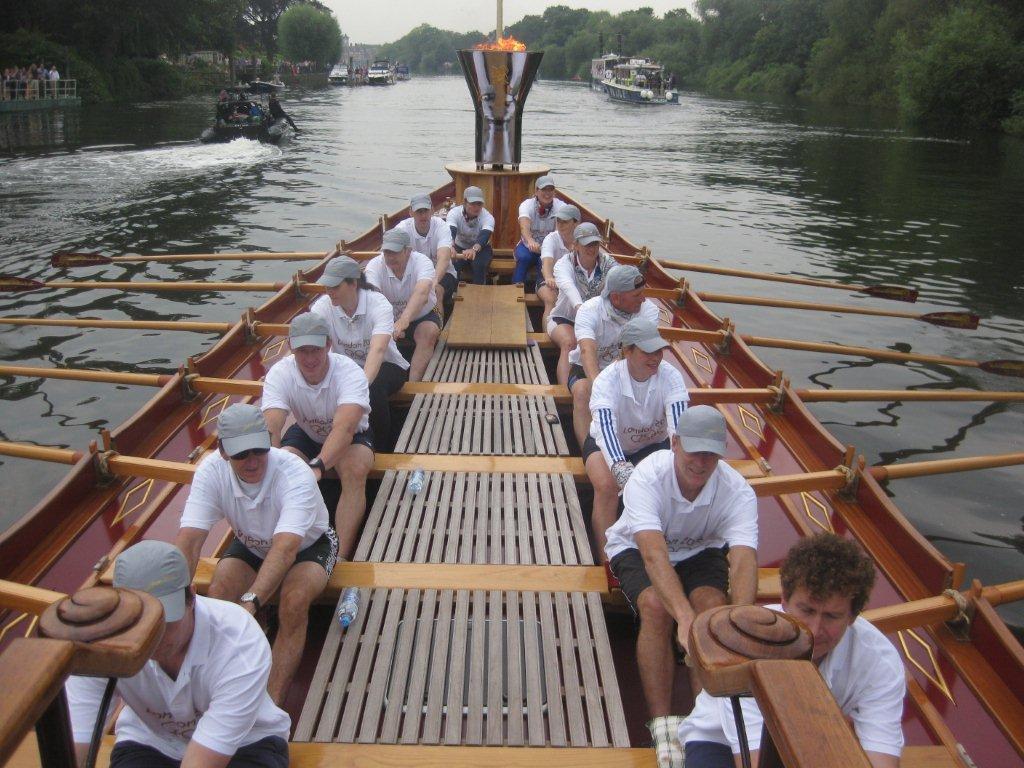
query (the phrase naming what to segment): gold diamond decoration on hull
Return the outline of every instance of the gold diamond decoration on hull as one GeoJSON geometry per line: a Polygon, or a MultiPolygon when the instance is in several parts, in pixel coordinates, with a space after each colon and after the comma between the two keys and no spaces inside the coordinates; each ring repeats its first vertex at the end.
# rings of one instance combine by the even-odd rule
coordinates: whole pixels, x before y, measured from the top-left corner
{"type": "Polygon", "coordinates": [[[198,428],[203,428],[208,424],[217,419],[230,402],[231,395],[226,395],[213,402],[204,409],[201,421],[198,428]]]}
{"type": "Polygon", "coordinates": [[[756,415],[740,404],[738,409],[743,426],[762,440],[764,439],[764,434],[760,420],[756,415]]]}
{"type": "Polygon", "coordinates": [[[120,509],[111,522],[110,527],[114,526],[139,509],[147,502],[155,481],[151,478],[137,485],[127,492],[122,499],[120,509]],[[138,494],[136,492],[141,492],[141,498],[134,502],[129,506],[129,501],[138,494]]]}
{"type": "Polygon", "coordinates": [[[956,703],[952,695],[947,682],[939,667],[932,647],[913,629],[897,631],[897,633],[904,655],[908,662],[918,670],[944,694],[952,703],[956,703]],[[931,668],[931,672],[912,655],[907,645],[907,635],[918,644],[926,652],[931,668]]]}
{"type": "Polygon", "coordinates": [[[805,513],[808,518],[820,528],[826,532],[835,533],[834,529],[831,523],[831,510],[817,498],[806,491],[802,491],[800,495],[803,503],[805,513]],[[821,520],[817,515],[817,511],[820,511],[821,520]],[[816,510],[812,511],[812,505],[816,510]]]}
{"type": "Polygon", "coordinates": [[[702,350],[696,347],[692,347],[690,348],[693,359],[696,365],[704,370],[709,374],[714,374],[713,362],[710,356],[702,350]]]}

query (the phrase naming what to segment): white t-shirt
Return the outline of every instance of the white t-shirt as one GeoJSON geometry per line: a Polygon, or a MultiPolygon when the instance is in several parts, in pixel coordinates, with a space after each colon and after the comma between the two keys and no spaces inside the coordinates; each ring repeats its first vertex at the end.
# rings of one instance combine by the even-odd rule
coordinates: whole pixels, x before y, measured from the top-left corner
{"type": "MultiPolygon", "coordinates": [[[[266,636],[245,609],[232,603],[196,596],[194,632],[177,678],[172,680],[154,660],[149,660],[135,676],[118,680],[116,692],[126,702],[115,724],[116,742],[131,741],[151,746],[171,759],[181,761],[191,740],[222,755],[232,755],[240,748],[272,736],[289,738],[290,717],[273,703],[266,691],[272,655],[266,636]]],[[[106,682],[103,678],[71,676],[65,683],[75,743],[89,743],[106,682]]]]}
{"type": "Polygon", "coordinates": [[[590,403],[592,417],[590,433],[600,449],[609,466],[646,447],[662,441],[675,431],[676,425],[688,401],[688,394],[681,374],[669,363],[662,361],[657,372],[641,387],[630,377],[626,360],[618,360],[600,373],[593,382],[590,403]]]}
{"type": "Polygon", "coordinates": [[[567,204],[556,197],[545,215],[541,215],[539,202],[535,195],[520,203],[518,219],[526,218],[530,219],[531,236],[540,244],[546,236],[555,230],[555,214],[567,204]]]}
{"type": "Polygon", "coordinates": [[[384,356],[384,362],[390,362],[406,371],[410,364],[402,357],[392,336],[394,329],[394,317],[391,305],[381,292],[360,289],[358,302],[354,315],[350,316],[341,308],[333,304],[328,296],[319,296],[310,307],[310,312],[325,318],[331,331],[332,349],[358,363],[361,367],[365,365],[373,335],[387,335],[389,339],[384,356]]]}
{"type": "MultiPolygon", "coordinates": [[[[436,268],[437,261],[437,252],[440,247],[452,248],[451,232],[448,223],[436,216],[431,216],[427,235],[421,235],[416,231],[415,220],[411,217],[407,218],[397,224],[396,229],[404,229],[410,236],[412,250],[425,254],[436,268]]],[[[457,277],[457,273],[450,259],[446,273],[457,277]]]]}
{"type": "Polygon", "coordinates": [[[265,559],[271,547],[273,535],[288,532],[303,537],[299,550],[307,548],[326,532],[329,526],[328,514],[311,468],[298,456],[279,448],[270,448],[267,469],[256,496],[251,498],[246,494],[228,460],[215,451],[207,455],[196,469],[181,520],[180,526],[209,531],[219,520],[226,518],[240,542],[261,559],[265,559]]]}
{"type": "Polygon", "coordinates": [[[360,366],[349,357],[329,351],[328,356],[328,372],[320,383],[312,386],[305,381],[293,355],[288,355],[275,363],[265,376],[261,405],[262,410],[279,409],[289,412],[303,431],[316,443],[324,443],[331,431],[335,412],[339,406],[348,404],[360,406],[364,411],[356,432],[368,430],[368,416],[370,409],[367,379],[360,366]]]}
{"type": "Polygon", "coordinates": [[[575,317],[575,333],[578,345],[569,353],[570,364],[582,365],[579,342],[585,338],[596,342],[599,370],[602,370],[620,357],[620,338],[623,326],[633,317],[640,316],[657,324],[659,317],[657,306],[649,299],[645,298],[637,315],[626,318],[611,310],[610,303],[600,295],[585,301],[579,308],[575,317]]]}
{"type": "MultiPolygon", "coordinates": [[[[392,306],[394,320],[398,319],[404,311],[418,282],[426,280],[433,284],[435,273],[434,263],[423,253],[413,250],[410,254],[403,277],[399,279],[387,265],[381,253],[368,262],[364,270],[364,274],[368,282],[378,288],[392,306]]],[[[435,291],[429,290],[423,308],[420,313],[414,320],[424,316],[433,310],[436,303],[435,291]]]]}
{"type": "MultiPolygon", "coordinates": [[[[570,252],[563,258],[557,259],[554,266],[553,274],[558,290],[558,297],[551,313],[551,317],[559,317],[571,320],[575,319],[577,311],[586,299],[582,296],[576,283],[574,271],[579,262],[575,254],[570,252]]],[[[597,275],[601,278],[595,287],[598,294],[603,287],[605,276],[608,268],[615,264],[606,253],[602,252],[595,263],[594,270],[586,273],[588,280],[597,275]]]]}
{"type": "MultiPolygon", "coordinates": [[[[825,656],[818,668],[844,715],[852,720],[855,733],[864,750],[900,756],[904,742],[901,724],[906,687],[905,672],[898,653],[890,641],[866,619],[858,617],[846,631],[837,646],[825,656]]],[[[740,746],[729,697],[715,698],[703,691],[697,698],[693,711],[679,726],[679,742],[708,741],[729,746],[734,754],[739,754],[740,746]]],[[[750,750],[760,749],[763,720],[756,701],[751,697],[742,697],[741,702],[745,727],[750,750]]],[[[766,607],[781,611],[781,604],[766,607]]]]}
{"type": "Polygon", "coordinates": [[[456,234],[453,243],[461,250],[472,247],[478,240],[484,231],[494,232],[495,222],[493,215],[486,208],[482,209],[480,214],[471,221],[466,217],[464,206],[460,205],[452,208],[447,215],[446,223],[451,227],[456,227],[456,234]]]}
{"type": "Polygon", "coordinates": [[[556,229],[545,236],[541,244],[541,250],[540,254],[542,259],[552,259],[557,261],[567,254],[571,253],[571,247],[567,247],[561,237],[556,229]]]}
{"type": "Polygon", "coordinates": [[[665,536],[670,562],[676,564],[708,548],[747,546],[756,550],[758,541],[757,501],[752,486],[736,471],[721,459],[694,501],[687,500],[680,490],[674,468],[673,451],[656,451],[637,466],[623,490],[624,512],[607,531],[606,554],[610,560],[622,551],[636,547],[635,534],[649,530],[659,531],[665,536]]]}

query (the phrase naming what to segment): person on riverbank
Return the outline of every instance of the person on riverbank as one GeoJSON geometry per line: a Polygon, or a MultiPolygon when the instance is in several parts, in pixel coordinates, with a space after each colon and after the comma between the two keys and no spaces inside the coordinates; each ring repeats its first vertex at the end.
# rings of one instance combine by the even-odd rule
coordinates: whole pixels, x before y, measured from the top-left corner
{"type": "MultiPolygon", "coordinates": [[[[567,381],[573,400],[573,424],[578,443],[582,446],[590,428],[591,416],[589,406],[592,383],[599,373],[620,357],[620,337],[624,324],[638,315],[656,323],[658,318],[657,306],[643,296],[644,277],[636,267],[631,265],[617,265],[608,271],[601,295],[593,297],[582,304],[576,314],[574,328],[577,344],[569,353],[569,371],[567,381]]],[[[592,235],[583,238],[590,242],[592,235]]]]}
{"type": "Polygon", "coordinates": [[[332,521],[339,540],[339,556],[351,558],[365,513],[366,499],[366,481],[374,460],[374,443],[369,427],[370,404],[367,378],[358,364],[347,356],[332,351],[330,326],[321,315],[309,312],[295,316],[289,328],[289,346],[292,354],[276,362],[266,374],[261,405],[274,444],[306,460],[320,482],[332,469],[341,481],[341,495],[332,521]],[[296,421],[284,432],[284,426],[289,415],[296,421]]]}
{"type": "Polygon", "coordinates": [[[333,350],[350,358],[361,366],[369,385],[370,414],[369,421],[375,447],[388,453],[393,447],[390,397],[399,391],[408,379],[410,365],[400,353],[393,337],[394,317],[391,304],[363,275],[359,263],[341,254],[329,262],[317,282],[325,287],[326,295],[318,297],[310,307],[310,311],[326,319],[330,330],[333,350]]]}
{"type": "MultiPolygon", "coordinates": [[[[898,652],[886,636],[860,615],[870,595],[877,574],[870,558],[854,543],[829,532],[802,539],[790,549],[780,569],[782,604],[766,606],[787,613],[802,622],[814,636],[812,658],[874,768],[898,768],[904,740],[901,724],[906,688],[906,673],[898,652]]],[[[733,768],[740,749],[735,719],[728,698],[715,698],[703,692],[697,697],[694,709],[679,727],[679,741],[684,745],[686,768],[733,768]]],[[[753,762],[756,766],[762,733],[763,718],[754,698],[741,698],[744,726],[753,762]]]]}
{"type": "MultiPolygon", "coordinates": [[[[514,251],[515,264],[512,280],[513,284],[519,283],[526,284],[528,273],[531,268],[539,268],[541,245],[544,238],[555,229],[555,214],[566,204],[555,197],[556,192],[555,181],[549,174],[538,178],[535,184],[535,195],[520,203],[519,212],[519,221],[521,238],[514,251]]],[[[541,275],[537,274],[537,283],[541,282],[541,275]]]]}
{"type": "MultiPolygon", "coordinates": [[[[554,260],[553,275],[558,291],[556,301],[545,326],[548,335],[560,350],[556,370],[557,381],[564,385],[568,382],[570,352],[578,345],[574,330],[575,318],[579,307],[586,301],[601,294],[607,274],[616,264],[615,260],[601,249],[601,239],[596,226],[592,223],[583,223],[574,227],[569,235],[573,250],[554,260]]],[[[566,210],[579,212],[575,206],[569,206],[559,212],[560,217],[566,210]]],[[[545,246],[554,236],[561,233],[557,232],[545,237],[545,246]]]]}
{"type": "Polygon", "coordinates": [[[605,531],[616,521],[620,493],[637,465],[655,451],[670,449],[669,441],[688,402],[688,394],[681,373],[663,359],[663,350],[670,345],[660,336],[656,324],[638,316],[624,325],[621,335],[622,358],[603,370],[594,380],[589,408],[593,416],[589,435],[581,448],[587,474],[593,486],[592,528],[597,551],[603,555],[606,541],[605,531]]]}
{"type": "Polygon", "coordinates": [[[554,267],[561,258],[572,251],[574,244],[573,230],[581,220],[580,210],[574,205],[564,205],[555,214],[555,229],[544,237],[541,243],[540,260],[540,272],[536,284],[536,294],[543,303],[542,321],[541,325],[546,328],[551,314],[558,297],[558,289],[554,274],[554,267]]]}
{"type": "Polygon", "coordinates": [[[369,261],[364,270],[366,280],[378,289],[392,305],[394,324],[393,335],[404,355],[411,349],[409,380],[413,382],[421,380],[439,337],[442,321],[435,307],[438,297],[434,289],[436,282],[436,271],[428,256],[412,249],[410,236],[406,230],[397,227],[383,233],[381,253],[369,261]]]}
{"type": "Polygon", "coordinates": [[[452,236],[454,253],[453,261],[457,274],[468,267],[472,270],[473,284],[484,285],[493,256],[493,250],[490,242],[495,226],[494,216],[485,208],[485,199],[480,187],[470,186],[464,190],[463,204],[452,208],[446,218],[452,236]]]}
{"type": "Polygon", "coordinates": [[[225,408],[218,419],[218,449],[205,457],[196,469],[182,515],[176,543],[188,560],[190,578],[194,575],[203,546],[214,524],[225,518],[235,535],[217,565],[207,595],[239,604],[254,616],[277,593],[279,626],[272,650],[272,665],[266,688],[271,698],[279,707],[286,697],[304,649],[310,604],[322,593],[337,560],[338,540],[328,521],[328,514],[310,466],[295,454],[272,446],[271,436],[262,412],[255,405],[236,403],[225,408]]]}
{"type": "MultiPolygon", "coordinates": [[[[271,668],[271,648],[259,625],[239,606],[195,594],[186,557],[173,544],[147,539],[127,549],[114,560],[113,587],[146,591],[163,604],[165,630],[150,659],[135,676],[118,679],[115,691],[124,703],[115,726],[115,743],[108,762],[112,768],[146,768],[183,765],[196,766],[240,765],[263,768],[284,768],[289,764],[288,743],[291,718],[270,699],[266,688],[271,668]]],[[[84,765],[106,683],[103,678],[71,676],[65,685],[78,765],[84,765]]]]}
{"type": "Polygon", "coordinates": [[[433,215],[433,207],[429,194],[418,194],[411,197],[409,209],[410,216],[397,224],[395,228],[408,234],[413,251],[425,254],[435,267],[434,291],[436,296],[435,306],[442,308],[445,317],[450,316],[458,283],[458,275],[452,260],[453,253],[452,236],[449,226],[442,218],[433,215]]]}
{"type": "Polygon", "coordinates": [[[640,621],[636,652],[641,683],[651,719],[669,714],[675,665],[672,646],[673,627],[678,642],[687,650],[689,628],[697,613],[726,604],[752,604],[756,596],[758,523],[756,495],[749,483],[724,461],[727,432],[724,416],[711,406],[688,407],[679,418],[669,450],[655,452],[635,467],[623,491],[624,512],[608,530],[605,551],[611,572],[619,581],[623,592],[640,621]]]}

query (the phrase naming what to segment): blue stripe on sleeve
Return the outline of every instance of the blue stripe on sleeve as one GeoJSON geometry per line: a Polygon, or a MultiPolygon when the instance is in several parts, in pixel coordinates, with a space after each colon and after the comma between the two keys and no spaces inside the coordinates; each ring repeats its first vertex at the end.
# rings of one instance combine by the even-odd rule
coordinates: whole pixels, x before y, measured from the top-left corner
{"type": "Polygon", "coordinates": [[[620,461],[624,461],[625,457],[617,436],[611,409],[598,409],[595,415],[599,421],[600,430],[605,444],[605,448],[613,463],[620,461]]]}

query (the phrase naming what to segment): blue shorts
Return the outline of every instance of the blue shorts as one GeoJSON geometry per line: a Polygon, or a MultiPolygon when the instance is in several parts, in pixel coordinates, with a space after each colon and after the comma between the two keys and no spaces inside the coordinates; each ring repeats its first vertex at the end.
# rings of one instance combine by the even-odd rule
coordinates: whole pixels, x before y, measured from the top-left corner
{"type": "MultiPolygon", "coordinates": [[[[281,448],[289,447],[299,450],[309,461],[318,456],[324,444],[315,441],[297,424],[292,424],[282,437],[281,448]]],[[[364,445],[372,451],[375,451],[372,435],[370,430],[354,433],[352,440],[352,445],[364,445]]]]}
{"type": "Polygon", "coordinates": [[[731,749],[727,746],[717,742],[699,741],[692,741],[685,744],[685,757],[684,761],[686,768],[734,768],[735,764],[731,749]]]}

